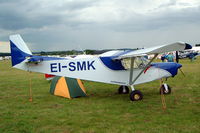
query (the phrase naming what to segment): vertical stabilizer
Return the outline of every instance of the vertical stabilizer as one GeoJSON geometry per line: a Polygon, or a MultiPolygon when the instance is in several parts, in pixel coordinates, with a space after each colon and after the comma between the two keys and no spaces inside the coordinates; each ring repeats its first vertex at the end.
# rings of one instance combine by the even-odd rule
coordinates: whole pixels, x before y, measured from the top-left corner
{"type": "Polygon", "coordinates": [[[32,55],[31,51],[29,49],[19,34],[15,35],[12,35],[9,37],[10,41],[11,54],[12,60],[12,66],[14,66],[18,64],[19,64],[27,58],[25,57],[32,55]]]}

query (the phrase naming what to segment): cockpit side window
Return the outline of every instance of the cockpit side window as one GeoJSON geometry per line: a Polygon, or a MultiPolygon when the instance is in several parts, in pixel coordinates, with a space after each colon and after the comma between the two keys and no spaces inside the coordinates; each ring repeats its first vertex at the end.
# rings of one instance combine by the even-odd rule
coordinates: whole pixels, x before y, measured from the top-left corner
{"type": "MultiPolygon", "coordinates": [[[[148,64],[149,60],[144,57],[135,57],[134,59],[133,68],[135,69],[139,68],[143,68],[148,64]]],[[[122,60],[122,65],[123,65],[125,69],[130,69],[131,67],[131,58],[126,58],[122,60]]]]}

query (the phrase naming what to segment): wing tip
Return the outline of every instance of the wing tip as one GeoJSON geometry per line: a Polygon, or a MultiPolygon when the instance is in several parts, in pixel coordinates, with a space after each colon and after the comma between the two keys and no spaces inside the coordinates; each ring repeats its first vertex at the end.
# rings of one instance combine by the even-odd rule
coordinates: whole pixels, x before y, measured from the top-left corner
{"type": "Polygon", "coordinates": [[[192,49],[192,46],[190,44],[186,43],[185,44],[185,50],[188,49],[192,49]]]}

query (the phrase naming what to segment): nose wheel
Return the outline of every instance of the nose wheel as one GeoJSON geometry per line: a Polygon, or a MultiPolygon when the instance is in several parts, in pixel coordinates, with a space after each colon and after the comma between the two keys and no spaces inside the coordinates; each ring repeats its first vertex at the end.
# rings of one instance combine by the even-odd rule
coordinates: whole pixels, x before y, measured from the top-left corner
{"type": "Polygon", "coordinates": [[[171,87],[165,83],[161,85],[163,86],[160,87],[160,94],[170,94],[171,92],[171,87]]]}

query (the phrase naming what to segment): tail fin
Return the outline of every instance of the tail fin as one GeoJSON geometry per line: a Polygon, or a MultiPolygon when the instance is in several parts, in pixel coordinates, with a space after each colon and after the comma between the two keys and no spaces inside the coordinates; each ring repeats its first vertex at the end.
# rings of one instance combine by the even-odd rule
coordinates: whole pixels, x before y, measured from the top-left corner
{"type": "Polygon", "coordinates": [[[20,63],[26,59],[26,57],[32,55],[31,51],[30,51],[25,43],[19,34],[15,35],[12,35],[9,37],[10,41],[11,54],[12,60],[12,66],[14,66],[20,63]]]}

